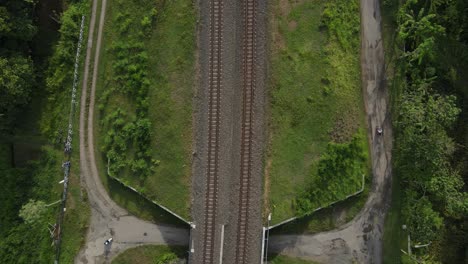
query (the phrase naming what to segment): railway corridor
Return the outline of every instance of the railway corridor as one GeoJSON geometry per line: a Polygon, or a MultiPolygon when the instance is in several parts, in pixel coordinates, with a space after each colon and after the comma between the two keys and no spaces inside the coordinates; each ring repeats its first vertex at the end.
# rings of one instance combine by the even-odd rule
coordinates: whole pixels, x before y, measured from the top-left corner
{"type": "Polygon", "coordinates": [[[262,174],[264,94],[265,54],[266,12],[266,0],[243,0],[239,1],[217,0],[200,0],[199,56],[200,76],[196,99],[195,129],[192,188],[192,209],[193,221],[190,259],[191,263],[222,263],[226,264],[261,263],[262,226],[262,174]]]}
{"type": "Polygon", "coordinates": [[[214,263],[216,215],[218,192],[218,177],[219,155],[220,108],[220,104],[222,81],[222,42],[223,4],[221,0],[213,0],[210,4],[210,24],[209,43],[210,47],[209,56],[209,86],[208,125],[208,154],[206,178],[205,203],[205,217],[203,225],[204,231],[204,239],[202,255],[203,263],[214,263]]]}
{"type": "Polygon", "coordinates": [[[255,94],[256,80],[256,68],[254,67],[256,60],[256,55],[255,42],[256,36],[255,21],[256,9],[254,0],[243,0],[242,5],[243,28],[242,39],[242,108],[241,132],[240,183],[239,203],[238,206],[239,210],[237,224],[237,243],[235,263],[248,263],[248,240],[247,235],[249,231],[249,221],[250,185],[252,174],[252,143],[253,113],[253,102],[255,94]]]}

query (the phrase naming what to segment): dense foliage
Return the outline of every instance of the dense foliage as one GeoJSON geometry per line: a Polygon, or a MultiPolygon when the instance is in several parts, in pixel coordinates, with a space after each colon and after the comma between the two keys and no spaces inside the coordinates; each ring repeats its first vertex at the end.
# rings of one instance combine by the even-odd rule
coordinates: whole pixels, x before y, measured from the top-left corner
{"type": "MultiPolygon", "coordinates": [[[[69,6],[67,10],[61,15],[61,25],[59,30],[60,36],[54,48],[53,53],[48,62],[48,67],[45,76],[45,83],[47,99],[44,112],[48,114],[42,116],[41,125],[41,129],[42,133],[52,140],[56,141],[60,141],[61,133],[61,126],[68,121],[68,116],[69,108],[71,85],[73,77],[76,49],[78,40],[82,15],[86,13],[87,6],[85,2],[79,2],[69,6]]],[[[87,43],[83,40],[83,44],[87,43]]]]}
{"type": "Polygon", "coordinates": [[[30,101],[31,93],[33,88],[32,81],[34,78],[34,70],[28,46],[36,30],[32,23],[32,12],[34,5],[31,1],[18,0],[18,1],[0,2],[0,114],[0,169],[2,177],[0,207],[2,209],[0,213],[0,236],[4,236],[12,226],[17,217],[17,211],[26,197],[26,192],[11,193],[9,190],[14,189],[15,185],[25,183],[25,181],[17,176],[21,173],[11,168],[14,163],[12,155],[12,146],[7,140],[14,133],[14,124],[23,107],[30,101]]]}
{"type": "MultiPolygon", "coordinates": [[[[60,199],[63,186],[56,183],[63,177],[60,161],[63,157],[63,134],[58,138],[60,129],[64,130],[67,126],[70,101],[71,81],[73,74],[74,61],[81,17],[86,9],[86,4],[78,2],[72,4],[67,2],[68,10],[60,18],[55,11],[60,13],[62,3],[58,1],[48,1],[47,6],[42,2],[27,0],[0,1],[0,177],[2,182],[0,191],[0,263],[49,263],[53,261],[54,253],[50,231],[57,215],[57,203],[52,203],[60,199]],[[60,39],[56,43],[57,27],[60,27],[60,39]],[[56,144],[45,144],[46,138],[54,140],[56,144]]],[[[70,260],[69,255],[74,255],[79,247],[83,225],[88,217],[85,202],[75,200],[73,206],[67,210],[65,232],[70,228],[77,233],[73,240],[65,238],[62,244],[64,258],[70,260]]],[[[69,189],[75,192],[76,184],[69,182],[69,189]]]]}
{"type": "Polygon", "coordinates": [[[21,108],[29,102],[33,86],[34,72],[29,45],[36,31],[36,27],[32,24],[33,14],[34,2],[25,0],[15,0],[0,3],[0,43],[3,43],[0,47],[0,134],[5,135],[11,133],[13,125],[21,108]]]}
{"type": "Polygon", "coordinates": [[[367,158],[365,148],[363,144],[363,134],[360,133],[355,135],[351,141],[346,143],[329,143],[326,151],[322,156],[318,164],[318,177],[314,178],[308,189],[297,199],[297,211],[299,215],[306,215],[311,213],[314,209],[327,206],[331,203],[337,201],[342,200],[360,189],[362,185],[361,179],[363,175],[367,173],[367,158]]]}
{"type": "Polygon", "coordinates": [[[156,19],[157,11],[154,7],[136,23],[132,20],[129,13],[118,13],[114,22],[117,28],[118,38],[110,48],[115,60],[112,65],[113,77],[112,83],[107,88],[100,99],[99,110],[104,110],[105,104],[109,102],[109,96],[123,96],[135,105],[135,110],[127,113],[128,109],[117,108],[114,112],[107,114],[101,121],[102,126],[108,128],[102,149],[111,164],[109,168],[113,176],[126,168],[130,168],[131,172],[139,177],[142,181],[151,174],[159,162],[151,158],[151,122],[148,118],[149,97],[148,92],[150,84],[148,77],[148,55],[145,49],[144,40],[151,36],[151,26],[156,19]]]}
{"type": "MultiPolygon", "coordinates": [[[[60,166],[57,162],[56,152],[45,149],[40,160],[32,163],[27,168],[11,170],[11,173],[15,173],[18,179],[15,184],[20,184],[21,190],[13,186],[9,186],[14,192],[16,197],[21,199],[12,203],[20,206],[13,209],[10,213],[10,222],[6,222],[8,228],[2,229],[2,235],[3,239],[0,242],[0,263],[44,263],[51,262],[54,252],[50,246],[52,242],[48,229],[48,223],[55,223],[56,207],[45,207],[44,201],[50,202],[60,197],[56,188],[54,192],[56,175],[60,175],[60,166]],[[28,203],[28,198],[37,200],[28,203]],[[25,203],[23,207],[20,211],[21,203],[25,203]],[[30,247],[33,240],[34,242],[34,247],[30,247]]],[[[2,193],[10,194],[10,190],[3,189],[2,193]]],[[[12,181],[7,178],[7,182],[12,181]]]]}
{"type": "Polygon", "coordinates": [[[147,264],[167,264],[186,263],[186,247],[176,246],[171,246],[171,247],[159,245],[146,245],[144,246],[134,247],[123,252],[117,256],[112,260],[112,264],[128,264],[132,263],[147,264]]]}
{"type": "MultiPolygon", "coordinates": [[[[463,240],[452,239],[449,251],[443,243],[451,236],[455,236],[454,229],[468,235],[466,228],[468,211],[468,196],[463,186],[467,179],[462,177],[466,172],[456,154],[467,143],[458,133],[466,133],[466,123],[460,127],[461,118],[466,114],[467,107],[466,102],[468,82],[462,75],[468,68],[468,37],[468,5],[467,1],[449,0],[429,1],[409,0],[401,4],[396,15],[397,31],[398,59],[396,63],[396,101],[396,128],[395,171],[401,178],[403,193],[401,212],[414,244],[423,244],[432,242],[433,246],[429,252],[438,259],[447,263],[462,262],[464,252],[467,246],[463,240]],[[455,131],[456,126],[461,130],[455,131]]],[[[425,250],[421,250],[416,253],[423,254],[425,250]]],[[[384,1],[389,5],[391,1],[384,1]]],[[[426,260],[431,257],[425,256],[426,260]]]]}
{"type": "Polygon", "coordinates": [[[325,8],[322,14],[322,23],[329,31],[332,38],[336,38],[345,50],[352,50],[359,47],[359,39],[355,36],[359,34],[360,30],[359,16],[357,15],[359,8],[359,1],[335,0],[337,1],[330,1],[326,3],[325,8]]]}

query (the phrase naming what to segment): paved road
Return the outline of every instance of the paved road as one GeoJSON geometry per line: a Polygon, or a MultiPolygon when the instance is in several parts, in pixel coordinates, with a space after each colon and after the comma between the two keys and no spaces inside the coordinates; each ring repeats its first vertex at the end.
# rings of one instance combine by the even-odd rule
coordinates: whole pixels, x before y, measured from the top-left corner
{"type": "Polygon", "coordinates": [[[391,194],[391,165],[392,131],[389,108],[389,96],[385,84],[383,45],[381,37],[381,20],[379,0],[361,0],[361,56],[362,78],[371,145],[373,180],[371,192],[362,212],[352,221],[337,230],[311,235],[288,235],[271,237],[270,244],[270,251],[317,261],[325,263],[350,263],[354,260],[360,263],[382,263],[382,241],[384,217],[389,205],[391,194]],[[375,135],[376,127],[382,125],[384,132],[383,136],[375,135]]]}
{"type": "Polygon", "coordinates": [[[98,0],[93,0],[92,14],[89,32],[82,91],[80,113],[80,169],[82,184],[87,188],[87,194],[91,207],[91,219],[84,246],[75,258],[75,263],[105,263],[117,254],[128,248],[144,244],[171,244],[184,245],[188,243],[188,230],[177,228],[156,225],[139,219],[131,215],[124,209],[111,200],[100,180],[95,160],[93,130],[93,124],[96,83],[100,50],[104,23],[106,0],[102,0],[102,7],[100,17],[91,88],[89,96],[89,112],[86,111],[87,88],[96,15],[98,0]],[[113,244],[104,247],[104,242],[108,237],[113,237],[113,244]],[[88,121],[86,127],[86,114],[88,114],[88,121]]]}

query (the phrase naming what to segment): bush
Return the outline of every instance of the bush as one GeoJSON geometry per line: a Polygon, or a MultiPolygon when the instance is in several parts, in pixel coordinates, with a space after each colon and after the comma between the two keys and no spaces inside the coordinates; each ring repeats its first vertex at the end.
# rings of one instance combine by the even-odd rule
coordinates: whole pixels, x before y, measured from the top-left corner
{"type": "Polygon", "coordinates": [[[117,108],[113,113],[105,113],[101,125],[108,131],[104,138],[104,143],[101,148],[110,161],[110,171],[116,176],[122,169],[128,168],[142,180],[151,174],[157,164],[151,159],[151,121],[146,117],[149,104],[148,97],[150,82],[148,78],[148,55],[145,49],[143,38],[150,36],[152,23],[157,12],[155,8],[148,13],[150,14],[144,15],[140,23],[136,23],[130,19],[128,14],[118,13],[115,22],[119,25],[118,29],[119,39],[113,43],[110,50],[115,58],[112,67],[114,72],[113,79],[114,84],[103,92],[100,103],[104,106],[112,94],[120,93],[130,100],[136,103],[135,118],[130,112],[127,116],[123,109],[117,108]],[[133,34],[128,32],[130,27],[136,28],[137,32],[133,34]]]}
{"type": "Polygon", "coordinates": [[[177,255],[171,252],[167,253],[164,253],[164,254],[160,256],[155,258],[154,263],[157,264],[171,264],[176,263],[176,262],[178,259],[177,255]]]}
{"type": "Polygon", "coordinates": [[[363,132],[358,132],[349,143],[329,143],[326,151],[321,158],[318,164],[318,177],[313,179],[309,188],[296,199],[296,210],[299,215],[306,215],[311,213],[316,208],[326,206],[335,201],[345,199],[347,195],[352,194],[360,189],[362,176],[366,173],[366,164],[367,158],[365,149],[363,132]]]}
{"type": "Polygon", "coordinates": [[[337,38],[339,42],[344,49],[348,51],[354,47],[359,46],[359,38],[356,38],[355,35],[359,34],[360,29],[360,25],[359,16],[354,15],[359,13],[359,1],[353,0],[335,0],[335,1],[328,1],[322,14],[322,22],[329,30],[330,35],[337,38]]]}

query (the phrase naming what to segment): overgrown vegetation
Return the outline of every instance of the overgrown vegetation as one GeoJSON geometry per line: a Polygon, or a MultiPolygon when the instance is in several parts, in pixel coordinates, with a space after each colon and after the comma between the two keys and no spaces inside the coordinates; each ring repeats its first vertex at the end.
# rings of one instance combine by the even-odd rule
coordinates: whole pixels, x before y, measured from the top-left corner
{"type": "Polygon", "coordinates": [[[309,186],[297,200],[297,214],[302,216],[309,214],[315,209],[321,207],[325,207],[333,202],[345,199],[350,195],[361,189],[362,184],[361,177],[367,173],[367,159],[365,147],[363,142],[365,142],[364,135],[361,133],[355,135],[351,141],[347,143],[329,143],[326,150],[321,157],[318,163],[318,173],[309,186]]]}
{"type": "Polygon", "coordinates": [[[399,261],[406,263],[461,263],[466,261],[467,235],[468,196],[466,192],[467,171],[466,162],[468,155],[466,151],[468,128],[466,124],[468,91],[468,80],[464,74],[468,68],[468,34],[468,6],[466,1],[449,0],[445,1],[428,1],[408,0],[399,4],[398,1],[385,1],[386,10],[396,10],[393,14],[397,34],[395,42],[396,54],[392,64],[395,73],[392,79],[396,119],[394,123],[396,130],[395,137],[394,170],[399,180],[396,187],[401,189],[401,193],[394,197],[393,207],[387,220],[386,227],[402,235],[389,239],[390,233],[386,232],[386,250],[392,253],[392,259],[396,259],[395,255],[401,253],[390,250],[395,247],[406,249],[406,243],[402,243],[402,236],[411,235],[411,246],[430,243],[429,248],[413,249],[413,256],[400,255],[399,261]],[[401,214],[401,221],[396,221],[393,216],[401,214]],[[403,224],[407,225],[407,230],[400,230],[403,224]]]}
{"type": "Polygon", "coordinates": [[[160,202],[188,219],[191,131],[191,101],[194,76],[195,22],[193,3],[189,0],[132,2],[116,0],[109,5],[105,29],[104,52],[101,62],[98,85],[99,132],[97,136],[104,165],[108,162],[111,176],[117,177],[142,193],[150,199],[160,202]]]}
{"type": "MultiPolygon", "coordinates": [[[[2,65],[0,71],[0,138],[0,167],[2,182],[0,189],[0,201],[2,209],[0,213],[0,263],[44,263],[53,262],[55,252],[50,233],[56,220],[59,201],[64,186],[57,184],[63,177],[62,167],[64,135],[59,133],[68,127],[68,118],[74,61],[81,17],[87,10],[87,5],[79,2],[67,4],[69,10],[59,18],[51,10],[61,13],[61,3],[57,1],[50,1],[47,6],[40,2],[19,0],[0,3],[0,44],[0,61],[2,65]],[[49,15],[61,23],[51,25],[49,15]],[[60,32],[55,31],[60,25],[60,32]]],[[[69,180],[69,198],[64,221],[61,262],[71,263],[81,244],[88,220],[89,210],[85,200],[81,199],[81,193],[76,166],[72,171],[69,180]]]]}
{"type": "Polygon", "coordinates": [[[358,130],[365,127],[363,102],[360,81],[359,48],[359,1],[334,0],[330,1],[312,0],[294,4],[289,1],[277,1],[272,16],[273,31],[271,93],[270,139],[266,175],[270,182],[269,199],[269,209],[272,213],[273,223],[298,215],[309,214],[312,210],[360,190],[362,174],[368,174],[368,150],[366,136],[358,130]],[[338,167],[347,164],[354,165],[351,169],[336,174],[338,167]],[[347,184],[342,184],[339,189],[332,189],[338,181],[346,179],[347,184]],[[350,158],[348,151],[352,151],[359,155],[350,158]],[[315,187],[319,183],[322,189],[315,187]],[[330,193],[325,190],[335,190],[330,193]]]}
{"type": "Polygon", "coordinates": [[[362,209],[366,201],[367,196],[369,189],[367,185],[363,192],[359,195],[346,199],[331,206],[323,208],[320,210],[299,218],[295,220],[272,229],[270,235],[311,234],[332,230],[337,228],[351,221],[362,209]]]}
{"type": "Polygon", "coordinates": [[[180,246],[172,247],[156,245],[151,245],[147,246],[141,246],[134,248],[129,249],[118,255],[112,262],[114,264],[131,264],[135,263],[142,264],[173,264],[180,263],[180,260],[185,259],[186,257],[187,248],[181,247],[180,246]]]}
{"type": "Polygon", "coordinates": [[[145,16],[138,13],[138,17],[142,17],[139,25],[133,21],[129,13],[118,13],[113,22],[116,27],[117,38],[110,48],[114,59],[112,67],[113,76],[112,84],[107,87],[100,100],[99,109],[104,110],[104,105],[109,103],[109,96],[120,96],[127,99],[134,107],[134,111],[124,111],[119,107],[102,119],[102,126],[109,128],[105,135],[102,149],[111,163],[109,168],[113,175],[125,168],[130,168],[131,173],[143,182],[153,171],[158,162],[151,159],[150,141],[151,137],[151,123],[148,118],[148,110],[149,104],[148,91],[150,84],[148,77],[148,55],[144,48],[144,41],[150,37],[151,29],[158,11],[154,7],[145,16]],[[132,31],[129,30],[132,25],[132,31]]]}
{"type": "MultiPolygon", "coordinates": [[[[88,13],[88,4],[78,1],[77,3],[68,5],[68,9],[61,15],[60,19],[61,24],[59,30],[60,36],[56,44],[53,49],[53,53],[49,59],[45,75],[45,91],[47,96],[47,100],[44,104],[45,109],[42,114],[40,126],[42,134],[46,135],[50,141],[60,145],[60,138],[67,134],[63,129],[64,124],[68,122],[68,114],[70,110],[70,96],[74,70],[75,58],[80,27],[82,16],[88,13]]],[[[86,34],[81,46],[86,47],[86,34]]]]}
{"type": "Polygon", "coordinates": [[[276,255],[270,257],[268,263],[275,264],[315,264],[316,262],[309,261],[301,259],[295,258],[290,257],[282,255],[276,255]]]}

